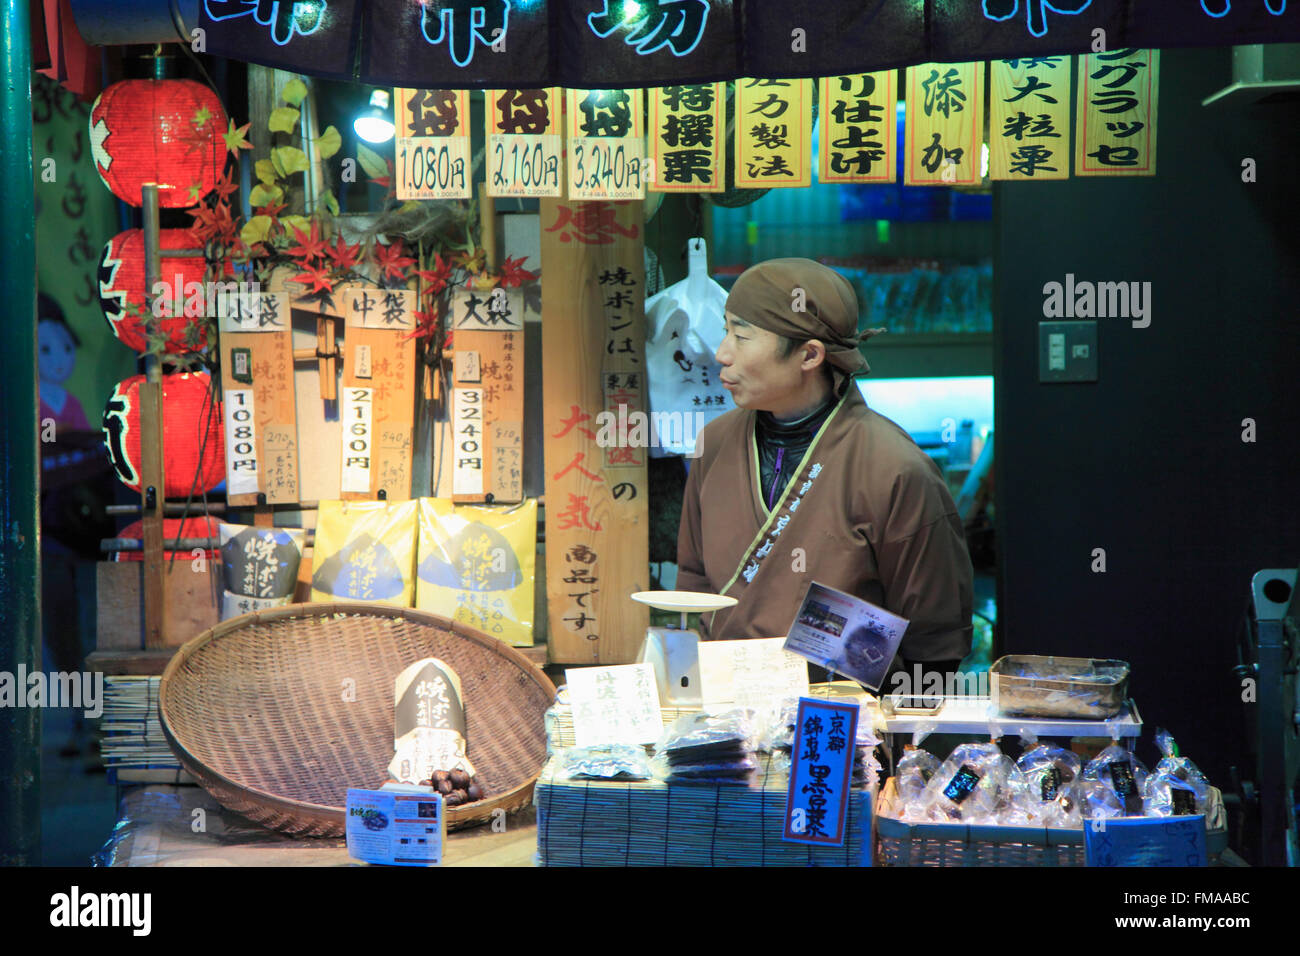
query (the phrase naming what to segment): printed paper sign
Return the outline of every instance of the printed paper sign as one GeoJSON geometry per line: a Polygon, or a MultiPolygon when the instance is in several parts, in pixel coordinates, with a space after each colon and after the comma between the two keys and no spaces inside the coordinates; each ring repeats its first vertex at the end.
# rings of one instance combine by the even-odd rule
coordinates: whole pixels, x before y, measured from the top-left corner
{"type": "Polygon", "coordinates": [[[472,288],[460,290],[454,295],[451,305],[451,326],[454,331],[523,331],[524,302],[522,290],[497,287],[489,291],[478,290],[472,288]]]}
{"type": "Polygon", "coordinates": [[[414,313],[416,302],[416,292],[407,290],[382,290],[369,287],[360,287],[351,292],[349,299],[348,327],[390,330],[408,332],[414,328],[414,313]]]}
{"type": "Polygon", "coordinates": [[[786,841],[833,846],[843,846],[850,793],[859,708],[856,703],[837,703],[805,697],[800,699],[797,715],[783,837],[786,841]]]}
{"type": "Polygon", "coordinates": [[[644,198],[643,168],[645,152],[642,91],[638,89],[612,90],[568,89],[568,198],[576,200],[640,200],[644,198]]]}
{"type": "Polygon", "coordinates": [[[477,495],[483,492],[483,459],[484,427],[482,390],[477,388],[454,388],[453,393],[453,429],[454,433],[453,494],[477,495]]]}
{"type": "Polygon", "coordinates": [[[702,701],[705,711],[716,712],[734,707],[747,707],[762,711],[767,710],[782,699],[806,695],[808,691],[807,661],[783,649],[785,638],[703,641],[699,643],[699,663],[702,701]]]}
{"type": "Polygon", "coordinates": [[[469,158],[469,123],[470,115],[468,90],[435,90],[398,88],[395,92],[397,137],[395,150],[397,174],[396,192],[399,200],[471,198],[469,158]]]}
{"type": "Polygon", "coordinates": [[[371,465],[373,454],[372,412],[373,406],[373,389],[349,387],[343,389],[342,423],[343,427],[343,464],[341,480],[341,491],[368,494],[371,486],[371,465]]]}
{"type": "Polygon", "coordinates": [[[444,831],[444,811],[440,795],[425,788],[404,787],[384,790],[347,789],[345,834],[348,853],[352,858],[368,863],[413,866],[429,866],[441,863],[444,831]]]}
{"type": "Polygon", "coordinates": [[[252,389],[240,390],[226,390],[224,394],[226,455],[227,494],[257,494],[259,490],[258,460],[254,410],[254,393],[252,389]]]}
{"type": "Polygon", "coordinates": [[[875,692],[879,690],[908,624],[907,620],[845,593],[813,582],[809,587],[784,645],[786,650],[799,655],[820,666],[850,678],[875,692]]]}
{"type": "Polygon", "coordinates": [[[563,193],[563,146],[560,121],[563,100],[561,88],[485,90],[487,157],[486,183],[489,195],[494,197],[539,196],[561,197],[563,193]]]}
{"type": "Polygon", "coordinates": [[[1085,857],[1088,866],[1177,866],[1207,866],[1206,821],[1203,815],[1166,818],[1101,818],[1085,821],[1085,857]]]}
{"type": "Polygon", "coordinates": [[[566,676],[572,705],[575,741],[579,747],[613,743],[636,745],[653,743],[664,732],[657,685],[652,663],[626,665],[567,669],[566,676]]]}
{"type": "Polygon", "coordinates": [[[290,329],[290,320],[288,296],[282,293],[273,293],[248,290],[245,283],[218,283],[217,298],[219,332],[223,333],[252,332],[283,332],[290,329]],[[223,290],[220,286],[230,286],[230,291],[223,290]]]}

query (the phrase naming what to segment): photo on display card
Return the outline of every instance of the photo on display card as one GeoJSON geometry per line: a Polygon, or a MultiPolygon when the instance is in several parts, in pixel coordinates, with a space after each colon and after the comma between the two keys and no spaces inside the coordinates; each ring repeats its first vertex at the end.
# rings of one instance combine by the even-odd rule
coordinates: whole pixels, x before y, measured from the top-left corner
{"type": "Polygon", "coordinates": [[[789,630],[784,649],[828,670],[849,678],[875,692],[881,687],[909,622],[875,605],[813,581],[808,589],[789,630]]]}

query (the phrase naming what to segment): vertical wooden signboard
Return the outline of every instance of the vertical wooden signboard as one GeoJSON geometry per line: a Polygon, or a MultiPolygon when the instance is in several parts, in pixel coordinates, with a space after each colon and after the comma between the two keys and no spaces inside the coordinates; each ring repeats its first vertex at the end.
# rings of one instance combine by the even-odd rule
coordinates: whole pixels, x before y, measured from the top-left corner
{"type": "Polygon", "coordinates": [[[499,288],[486,291],[463,289],[453,297],[450,319],[453,337],[453,500],[460,502],[519,502],[523,496],[522,464],[524,345],[524,300],[520,290],[499,288]]]}
{"type": "Polygon", "coordinates": [[[620,664],[634,661],[648,624],[648,609],[628,598],[648,581],[648,514],[646,460],[650,429],[645,419],[643,203],[540,200],[541,225],[545,472],[546,476],[546,547],[550,656],[552,662],[620,664]]]}
{"type": "Polygon", "coordinates": [[[348,290],[344,304],[346,319],[344,377],[340,406],[342,453],[341,496],[343,500],[374,499],[382,489],[389,501],[410,499],[412,442],[416,379],[414,330],[415,291],[355,286],[348,290]]]}
{"type": "Polygon", "coordinates": [[[990,178],[996,180],[1058,180],[1068,178],[1070,150],[1071,56],[1049,56],[990,61],[991,88],[990,107],[990,178]]]}
{"type": "Polygon", "coordinates": [[[1128,48],[1104,53],[1087,54],[1078,56],[1078,90],[1075,153],[1075,176],[1154,176],[1156,172],[1156,154],[1160,51],[1128,48]]]}
{"type": "Polygon", "coordinates": [[[984,67],[982,63],[926,63],[906,68],[905,162],[904,185],[979,185],[982,180],[981,146],[983,141],[984,67]]]}
{"type": "Polygon", "coordinates": [[[289,295],[284,291],[231,293],[220,304],[219,322],[225,426],[228,503],[234,506],[257,505],[259,493],[265,494],[267,504],[299,501],[299,467],[292,336],[289,295]]]}
{"type": "Polygon", "coordinates": [[[896,176],[896,142],[895,127],[896,93],[895,70],[827,77],[820,79],[820,105],[819,182],[877,182],[894,183],[896,176]]]}

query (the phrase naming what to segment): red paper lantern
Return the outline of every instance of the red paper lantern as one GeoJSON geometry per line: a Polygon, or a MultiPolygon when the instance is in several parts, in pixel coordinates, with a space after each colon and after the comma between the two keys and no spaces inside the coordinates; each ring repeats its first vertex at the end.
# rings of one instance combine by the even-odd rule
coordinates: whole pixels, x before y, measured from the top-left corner
{"type": "MultiPolygon", "coordinates": [[[[118,234],[105,245],[98,271],[100,303],[113,334],[125,345],[138,353],[146,352],[148,347],[144,320],[146,316],[144,237],[143,230],[133,229],[118,234]]],[[[158,320],[159,331],[168,338],[164,350],[169,353],[200,351],[206,346],[206,324],[202,318],[207,304],[197,317],[186,316],[186,287],[192,282],[205,283],[205,258],[201,256],[162,259],[161,281],[167,284],[168,294],[159,302],[159,310],[166,316],[158,320]],[[176,310],[174,298],[181,295],[181,310],[176,310]]],[[[165,250],[193,248],[197,245],[189,231],[184,229],[162,229],[160,233],[160,249],[165,250]]]]}
{"type": "MultiPolygon", "coordinates": [[[[181,373],[163,376],[162,416],[165,498],[184,498],[211,490],[224,479],[224,430],[220,405],[212,396],[210,377],[207,373],[181,373]]],[[[110,397],[103,416],[103,434],[109,457],[119,479],[132,490],[139,492],[141,488],[140,467],[139,389],[146,379],[142,374],[120,382],[110,397]]]]}
{"type": "MultiPolygon", "coordinates": [[[[164,545],[178,538],[207,538],[219,541],[219,519],[212,517],[193,517],[184,519],[164,519],[164,545]]],[[[143,521],[137,521],[129,525],[120,532],[118,538],[143,540],[143,521]]],[[[118,561],[143,561],[143,551],[116,552],[114,558],[118,561]]],[[[196,557],[191,550],[175,551],[175,560],[180,561],[191,561],[196,557]]],[[[202,551],[206,560],[215,561],[220,559],[219,547],[202,551]]],[[[164,559],[171,561],[174,551],[164,549],[164,559]]]]}
{"type": "Polygon", "coordinates": [[[227,129],[227,117],[216,94],[203,84],[188,80],[156,80],[139,79],[116,82],[97,97],[90,114],[90,143],[98,174],[113,194],[134,207],[142,205],[141,186],[150,182],[159,186],[159,205],[165,208],[189,208],[214,188],[225,164],[226,149],[223,137],[227,129]]]}

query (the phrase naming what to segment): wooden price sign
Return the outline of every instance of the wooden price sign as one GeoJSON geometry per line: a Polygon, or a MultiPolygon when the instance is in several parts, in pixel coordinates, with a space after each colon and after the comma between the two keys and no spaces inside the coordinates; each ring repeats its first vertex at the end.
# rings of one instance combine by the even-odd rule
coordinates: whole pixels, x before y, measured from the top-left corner
{"type": "Polygon", "coordinates": [[[991,61],[990,169],[990,179],[1026,181],[1067,179],[1069,174],[1070,140],[1071,56],[1050,56],[991,61]]]}
{"type": "Polygon", "coordinates": [[[517,502],[523,499],[522,466],[524,338],[524,300],[521,290],[498,287],[490,290],[462,289],[452,299],[450,320],[453,339],[453,500],[460,502],[517,502]]]}
{"type": "Polygon", "coordinates": [[[646,170],[647,189],[658,192],[720,192],[725,190],[724,162],[725,110],[726,95],[724,83],[654,88],[650,92],[652,159],[646,170]]]}
{"type": "Polygon", "coordinates": [[[546,483],[546,546],[550,658],[553,662],[622,664],[634,661],[648,624],[648,609],[629,598],[646,581],[648,556],[648,513],[646,460],[649,429],[645,424],[643,203],[570,202],[543,198],[540,202],[541,223],[543,366],[560,372],[546,378],[543,409],[546,483]]]}
{"type": "Polygon", "coordinates": [[[639,89],[613,90],[590,90],[568,89],[567,94],[569,165],[568,196],[575,200],[639,200],[644,198],[644,167],[645,145],[643,114],[643,91],[639,89]]]}
{"type": "Polygon", "coordinates": [[[811,131],[812,81],[807,79],[736,79],[735,186],[749,188],[802,187],[811,185],[811,131]]]}
{"type": "Polygon", "coordinates": [[[225,417],[227,492],[229,504],[239,506],[257,505],[259,494],[265,494],[267,503],[296,502],[299,498],[298,438],[294,381],[292,330],[289,294],[284,291],[242,291],[219,298],[219,325],[225,417]]]}
{"type": "Polygon", "coordinates": [[[1081,55],[1078,59],[1078,96],[1075,151],[1075,176],[1154,176],[1156,172],[1156,142],[1159,83],[1159,50],[1139,50],[1130,48],[1110,52],[1081,55]]]}
{"type": "Polygon", "coordinates": [[[896,96],[895,70],[826,77],[820,80],[819,182],[890,183],[895,182],[897,157],[895,124],[896,96]]]}
{"type": "Polygon", "coordinates": [[[356,286],[349,288],[344,303],[346,322],[344,376],[340,407],[342,442],[341,499],[374,499],[382,489],[389,501],[410,499],[411,486],[412,434],[416,386],[415,342],[411,335],[415,325],[416,292],[356,286]]]}
{"type": "Polygon", "coordinates": [[[904,185],[978,185],[981,181],[981,150],[983,130],[983,63],[927,63],[907,68],[904,185]]]}
{"type": "Polygon", "coordinates": [[[398,199],[455,199],[471,197],[469,99],[467,90],[425,90],[397,88],[395,92],[397,137],[396,142],[396,191],[398,199]]]}
{"type": "Polygon", "coordinates": [[[487,90],[485,96],[485,117],[488,165],[486,175],[488,195],[494,197],[543,196],[562,197],[564,185],[563,139],[561,133],[562,101],[560,88],[487,90]]]}

